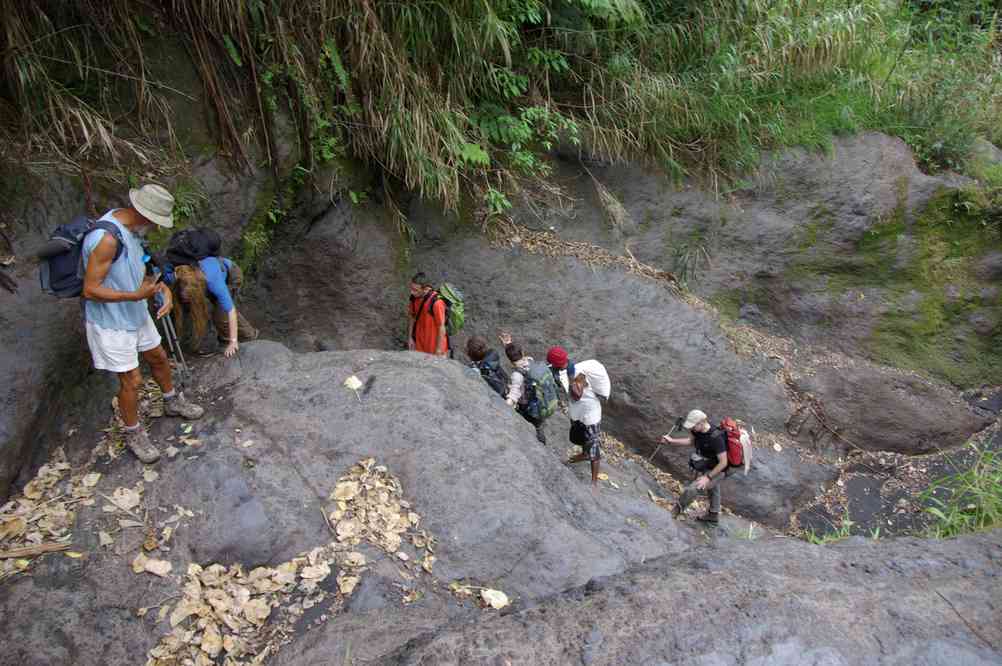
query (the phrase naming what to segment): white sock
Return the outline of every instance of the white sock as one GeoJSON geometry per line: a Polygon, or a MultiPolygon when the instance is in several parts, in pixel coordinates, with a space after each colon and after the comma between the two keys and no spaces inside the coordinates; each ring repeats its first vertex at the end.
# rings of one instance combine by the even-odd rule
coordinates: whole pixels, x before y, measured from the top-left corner
{"type": "Polygon", "coordinates": [[[163,393],[163,397],[165,400],[169,400],[175,398],[177,394],[177,389],[173,390],[168,393],[163,393]]]}
{"type": "Polygon", "coordinates": [[[124,430],[127,432],[134,432],[140,429],[141,428],[141,424],[142,423],[138,422],[133,426],[124,426],[124,430]]]}

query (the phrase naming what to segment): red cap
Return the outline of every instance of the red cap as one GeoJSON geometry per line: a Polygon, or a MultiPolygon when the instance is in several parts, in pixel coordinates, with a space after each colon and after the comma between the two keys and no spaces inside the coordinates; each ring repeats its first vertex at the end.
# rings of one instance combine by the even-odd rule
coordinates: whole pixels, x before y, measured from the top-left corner
{"type": "Polygon", "coordinates": [[[547,355],[547,362],[555,368],[560,369],[566,368],[568,364],[568,353],[562,347],[556,346],[549,349],[547,355]]]}

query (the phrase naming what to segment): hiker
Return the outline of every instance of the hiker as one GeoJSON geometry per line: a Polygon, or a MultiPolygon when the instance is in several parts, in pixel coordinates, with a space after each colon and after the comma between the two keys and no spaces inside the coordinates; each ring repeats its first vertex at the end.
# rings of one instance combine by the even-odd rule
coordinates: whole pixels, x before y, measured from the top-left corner
{"type": "Polygon", "coordinates": [[[446,326],[447,322],[445,301],[437,294],[425,273],[419,272],[412,277],[410,282],[409,319],[410,323],[408,343],[408,349],[440,356],[448,355],[450,347],[446,326]]]}
{"type": "Polygon", "coordinates": [[[702,490],[707,492],[710,499],[710,507],[705,515],[697,517],[698,521],[713,525],[718,525],[721,506],[721,495],[720,484],[737,469],[728,466],[728,457],[727,434],[723,428],[712,426],[706,414],[702,410],[694,409],[688,413],[682,427],[690,431],[690,436],[678,438],[664,435],[662,439],[668,444],[683,446],[694,445],[695,451],[690,457],[690,467],[699,475],[694,481],[687,485],[673,509],[673,517],[680,515],[702,490]]]}
{"type": "Polygon", "coordinates": [[[186,310],[192,321],[192,332],[195,340],[200,342],[204,337],[211,317],[219,344],[224,347],[223,355],[229,359],[238,352],[240,342],[256,340],[260,332],[251,325],[234,304],[243,283],[242,269],[231,259],[219,256],[221,244],[218,233],[207,229],[188,229],[172,237],[167,256],[174,269],[174,288],[178,300],[184,307],[178,309],[178,325],[182,326],[181,313],[186,310]],[[187,238],[178,242],[174,240],[182,235],[187,238]]]}
{"type": "Polygon", "coordinates": [[[547,418],[555,411],[557,403],[557,394],[556,385],[548,368],[544,364],[534,362],[533,358],[525,355],[520,344],[512,341],[511,334],[501,333],[498,338],[505,347],[505,353],[514,369],[510,376],[506,400],[522,417],[534,426],[537,440],[542,444],[546,444],[544,425],[547,418]]]}
{"type": "Polygon", "coordinates": [[[483,336],[475,335],[467,341],[466,353],[471,362],[470,367],[476,369],[487,384],[499,395],[504,399],[507,394],[509,377],[501,366],[500,358],[498,352],[493,349],[489,349],[487,341],[483,336]]]}
{"type": "Polygon", "coordinates": [[[569,437],[571,443],[581,447],[582,451],[568,459],[569,464],[586,461],[590,462],[593,487],[597,486],[601,455],[600,447],[602,408],[600,398],[608,399],[611,393],[611,384],[604,366],[596,360],[587,360],[576,365],[574,377],[570,380],[568,393],[570,398],[569,415],[571,422],[569,437]]]}
{"type": "Polygon", "coordinates": [[[138,365],[140,355],[148,364],[163,393],[165,415],[196,419],[203,415],[203,409],[187,400],[173,384],[171,367],[146,302],[157,293],[162,294],[163,302],[156,313],[158,319],[170,312],[173,302],[170,290],[153,276],[147,277],[141,238],[155,226],[169,228],[173,226],[172,211],[175,199],[160,185],[148,184],[129,192],[131,207],[110,210],[99,220],[113,223],[120,232],[126,250],[116,257],[119,243],[115,236],[101,227],[86,235],[81,249],[84,272],[82,296],[86,333],[95,368],[116,373],[119,381],[118,405],[125,428],[125,443],[143,464],[155,462],[160,457],[138,418],[138,392],[143,379],[138,365]]]}
{"type": "Polygon", "coordinates": [[[547,353],[547,362],[559,388],[563,390],[564,395],[569,396],[570,380],[576,375],[574,362],[570,360],[567,352],[563,347],[557,346],[552,346],[547,353]]]}

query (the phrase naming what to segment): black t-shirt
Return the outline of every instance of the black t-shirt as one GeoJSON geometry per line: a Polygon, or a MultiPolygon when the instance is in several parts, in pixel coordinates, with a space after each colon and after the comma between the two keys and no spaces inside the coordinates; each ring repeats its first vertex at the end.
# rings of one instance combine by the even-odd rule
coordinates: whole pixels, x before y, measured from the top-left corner
{"type": "Polygon", "coordinates": [[[726,433],[722,428],[716,427],[711,427],[711,429],[705,433],[697,432],[692,432],[693,439],[696,450],[699,455],[712,461],[713,466],[717,464],[719,454],[727,452],[727,438],[726,433]]]}

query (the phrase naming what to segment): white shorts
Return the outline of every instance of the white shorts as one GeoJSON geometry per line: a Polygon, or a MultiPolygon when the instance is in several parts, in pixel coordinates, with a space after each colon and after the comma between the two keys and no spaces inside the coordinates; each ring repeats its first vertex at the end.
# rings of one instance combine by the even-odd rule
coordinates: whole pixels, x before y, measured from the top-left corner
{"type": "Polygon", "coordinates": [[[161,337],[152,318],[148,313],[143,327],[136,331],[119,330],[102,328],[88,321],[86,323],[86,333],[95,368],[118,373],[128,372],[139,366],[139,354],[157,348],[161,343],[161,337]]]}

